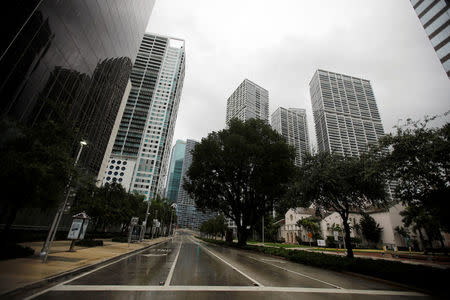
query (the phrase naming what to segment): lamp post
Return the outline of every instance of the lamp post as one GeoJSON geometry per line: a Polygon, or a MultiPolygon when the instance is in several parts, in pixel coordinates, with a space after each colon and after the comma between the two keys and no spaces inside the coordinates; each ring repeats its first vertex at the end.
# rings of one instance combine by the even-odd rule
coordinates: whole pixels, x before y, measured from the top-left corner
{"type": "MultiPolygon", "coordinates": [[[[173,213],[174,211],[172,210],[170,222],[169,231],[169,235],[171,234],[172,226],[173,213]]],[[[171,207],[176,210],[177,206],[177,204],[176,203],[172,203],[171,207]]]]}
{"type": "MultiPolygon", "coordinates": [[[[47,260],[48,256],[51,246],[56,235],[57,230],[68,201],[70,193],[70,186],[72,178],[72,175],[70,175],[69,180],[66,187],[66,193],[64,201],[59,207],[55,216],[45,242],[41,251],[40,255],[44,264],[47,260]]],[[[77,155],[76,159],[74,163],[74,167],[76,166],[81,155],[83,147],[87,145],[86,141],[82,140],[80,143],[80,148],[77,155]]]]}

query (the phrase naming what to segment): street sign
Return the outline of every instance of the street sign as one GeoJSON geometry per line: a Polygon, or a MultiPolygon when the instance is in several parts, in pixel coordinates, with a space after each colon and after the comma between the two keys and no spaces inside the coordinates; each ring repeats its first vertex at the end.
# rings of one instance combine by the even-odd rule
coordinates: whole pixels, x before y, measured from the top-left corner
{"type": "Polygon", "coordinates": [[[86,233],[89,222],[89,219],[85,219],[83,225],[82,224],[82,229],[80,234],[79,239],[84,239],[85,233],[86,233]]]}
{"type": "Polygon", "coordinates": [[[317,240],[318,247],[319,246],[326,246],[325,240],[317,240]]]}
{"type": "Polygon", "coordinates": [[[312,233],[310,232],[307,233],[308,238],[312,239],[310,238],[312,238],[312,233]]]}
{"type": "Polygon", "coordinates": [[[80,234],[83,222],[83,219],[74,219],[73,221],[67,237],[67,239],[78,239],[78,238],[80,234]]]}
{"type": "Polygon", "coordinates": [[[137,225],[138,223],[139,218],[137,217],[132,217],[130,223],[131,226],[137,225]]]}

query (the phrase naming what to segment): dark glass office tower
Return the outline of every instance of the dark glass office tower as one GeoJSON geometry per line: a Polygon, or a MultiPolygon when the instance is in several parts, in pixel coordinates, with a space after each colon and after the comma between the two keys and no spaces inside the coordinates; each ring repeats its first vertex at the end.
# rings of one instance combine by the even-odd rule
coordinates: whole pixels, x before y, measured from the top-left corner
{"type": "Polygon", "coordinates": [[[172,150],[169,169],[168,174],[168,183],[166,197],[173,202],[177,202],[178,193],[180,185],[182,169],[185,154],[186,142],[181,140],[177,140],[175,145],[174,145],[172,150]]]}
{"type": "Polygon", "coordinates": [[[0,116],[17,120],[32,126],[37,122],[49,119],[60,121],[78,133],[74,139],[74,150],[82,138],[88,140],[89,146],[84,151],[79,163],[95,174],[99,170],[128,81],[135,58],[154,4],[154,0],[116,0],[102,1],[80,0],[26,0],[21,1],[8,1],[2,5],[1,19],[3,31],[0,53],[0,116]]]}

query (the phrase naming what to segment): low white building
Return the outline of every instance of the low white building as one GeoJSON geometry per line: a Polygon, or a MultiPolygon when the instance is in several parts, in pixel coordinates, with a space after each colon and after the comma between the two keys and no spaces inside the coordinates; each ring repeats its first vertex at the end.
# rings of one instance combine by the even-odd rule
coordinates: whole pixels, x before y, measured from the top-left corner
{"type": "MultiPolygon", "coordinates": [[[[400,203],[387,209],[376,209],[368,210],[367,212],[380,226],[383,229],[381,237],[381,243],[389,247],[397,246],[398,247],[406,247],[407,245],[405,238],[398,234],[394,228],[403,226],[402,219],[400,212],[404,209],[400,203]]],[[[296,225],[297,221],[304,218],[310,217],[315,215],[315,209],[295,208],[297,209],[290,209],[285,215],[285,226],[280,232],[286,243],[297,243],[297,237],[300,236],[303,241],[309,241],[309,239],[306,232],[296,225]]],[[[322,236],[325,241],[328,236],[334,236],[334,230],[337,226],[343,230],[343,220],[337,212],[330,212],[324,216],[320,222],[320,227],[322,236]]],[[[351,228],[351,237],[363,238],[359,232],[355,229],[356,225],[360,223],[362,217],[361,214],[355,212],[349,214],[349,221],[351,228]]],[[[338,235],[343,237],[343,233],[341,231],[338,235]]],[[[410,239],[418,239],[414,235],[410,239]]]]}
{"type": "Polygon", "coordinates": [[[306,240],[306,234],[297,224],[298,221],[304,218],[307,218],[315,214],[315,209],[298,208],[293,209],[289,209],[285,216],[285,222],[284,229],[281,230],[281,234],[286,243],[290,243],[295,244],[297,243],[297,236],[301,236],[303,240],[306,240]]]}

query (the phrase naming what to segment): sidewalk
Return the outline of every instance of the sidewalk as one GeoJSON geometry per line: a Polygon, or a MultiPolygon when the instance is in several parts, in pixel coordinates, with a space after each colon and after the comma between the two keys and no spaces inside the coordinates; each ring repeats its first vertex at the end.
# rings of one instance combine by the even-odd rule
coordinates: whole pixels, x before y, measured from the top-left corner
{"type": "MultiPolygon", "coordinates": [[[[370,253],[362,253],[354,252],[354,256],[360,258],[366,258],[378,260],[384,260],[393,261],[410,264],[417,265],[421,265],[434,267],[444,269],[450,268],[450,262],[438,262],[425,260],[421,260],[405,258],[394,258],[389,254],[382,256],[378,254],[370,253]]],[[[333,255],[344,256],[347,254],[343,252],[329,251],[312,250],[316,247],[291,247],[285,249],[292,250],[300,250],[312,252],[333,255]]],[[[274,247],[276,246],[264,245],[261,243],[256,243],[253,245],[268,247],[274,247]]]]}
{"type": "Polygon", "coordinates": [[[56,275],[72,271],[79,268],[93,265],[148,246],[170,239],[166,237],[163,237],[151,240],[147,240],[142,243],[133,243],[128,246],[128,243],[123,243],[111,242],[111,240],[103,240],[105,246],[91,247],[75,247],[76,252],[67,252],[70,245],[70,241],[54,241],[47,263],[42,263],[39,255],[43,242],[36,242],[22,243],[22,245],[30,247],[35,250],[35,255],[27,258],[22,258],[0,261],[0,295],[8,292],[37,282],[56,275]]]}

